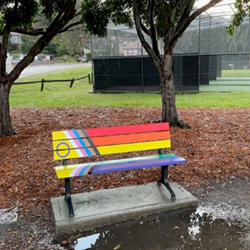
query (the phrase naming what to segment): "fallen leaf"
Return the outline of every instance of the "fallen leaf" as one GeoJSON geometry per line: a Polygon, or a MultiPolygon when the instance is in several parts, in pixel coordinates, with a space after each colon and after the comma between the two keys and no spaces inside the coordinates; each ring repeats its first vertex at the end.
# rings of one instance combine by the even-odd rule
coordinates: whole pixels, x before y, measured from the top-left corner
{"type": "Polygon", "coordinates": [[[112,249],[115,250],[116,250],[120,248],[122,246],[119,244],[112,249]]]}

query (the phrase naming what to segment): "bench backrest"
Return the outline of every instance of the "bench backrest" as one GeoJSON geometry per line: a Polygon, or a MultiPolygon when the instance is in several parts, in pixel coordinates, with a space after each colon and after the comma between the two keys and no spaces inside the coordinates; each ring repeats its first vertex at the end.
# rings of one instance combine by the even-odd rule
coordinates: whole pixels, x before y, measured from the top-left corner
{"type": "Polygon", "coordinates": [[[153,123],[151,124],[133,125],[112,127],[96,128],[77,130],[56,131],[52,133],[54,156],[54,160],[63,160],[75,158],[88,157],[98,155],[103,155],[121,153],[167,148],[170,148],[170,138],[169,123],[153,123]]]}

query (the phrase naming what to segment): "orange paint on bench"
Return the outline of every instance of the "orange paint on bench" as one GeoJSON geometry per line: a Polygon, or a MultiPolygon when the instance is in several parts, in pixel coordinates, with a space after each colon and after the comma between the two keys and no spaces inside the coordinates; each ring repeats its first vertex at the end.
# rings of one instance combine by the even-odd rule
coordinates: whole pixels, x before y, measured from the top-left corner
{"type": "Polygon", "coordinates": [[[91,138],[96,147],[97,146],[112,145],[117,144],[132,143],[139,142],[154,141],[161,140],[170,139],[170,133],[169,131],[166,131],[162,132],[147,133],[139,134],[133,134],[116,136],[98,137],[91,138]]]}

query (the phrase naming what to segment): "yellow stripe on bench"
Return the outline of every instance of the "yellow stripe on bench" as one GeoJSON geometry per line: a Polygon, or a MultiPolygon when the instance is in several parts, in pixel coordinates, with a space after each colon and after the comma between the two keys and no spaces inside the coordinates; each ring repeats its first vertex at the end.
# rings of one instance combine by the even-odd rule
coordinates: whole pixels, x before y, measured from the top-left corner
{"type": "Polygon", "coordinates": [[[74,149],[86,147],[87,148],[92,147],[88,141],[87,140],[79,139],[64,139],[66,140],[54,141],[53,142],[53,150],[63,150],[74,149]],[[85,143],[83,144],[79,144],[78,140],[81,140],[85,143]]]}
{"type": "Polygon", "coordinates": [[[72,149],[60,150],[54,151],[54,160],[72,159],[76,158],[85,157],[91,156],[98,155],[92,148],[79,148],[77,149],[72,149]]]}
{"type": "Polygon", "coordinates": [[[109,146],[104,146],[96,147],[96,148],[95,152],[93,148],[77,148],[77,149],[62,147],[66,149],[54,151],[54,160],[60,160],[64,158],[69,159],[77,158],[81,157],[85,157],[89,155],[89,151],[92,156],[97,155],[104,155],[121,153],[139,151],[149,150],[170,147],[171,145],[170,140],[163,140],[159,141],[155,141],[138,143],[124,144],[115,145],[109,146]]]}
{"type": "Polygon", "coordinates": [[[101,155],[114,154],[119,153],[130,152],[147,150],[164,148],[166,147],[170,147],[170,140],[162,140],[160,141],[155,141],[139,143],[123,144],[118,145],[108,146],[97,147],[97,148],[101,155]]]}

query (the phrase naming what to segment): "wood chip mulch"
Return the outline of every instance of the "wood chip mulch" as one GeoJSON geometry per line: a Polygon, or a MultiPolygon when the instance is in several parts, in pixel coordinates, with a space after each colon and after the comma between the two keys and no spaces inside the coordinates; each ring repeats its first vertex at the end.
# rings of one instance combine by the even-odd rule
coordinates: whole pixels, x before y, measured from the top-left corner
{"type": "MultiPolygon", "coordinates": [[[[0,176],[0,208],[9,208],[17,206],[21,209],[40,208],[49,208],[49,201],[51,197],[64,195],[64,185],[63,180],[58,180],[53,168],[59,163],[53,161],[51,135],[52,131],[76,128],[77,129],[95,127],[150,123],[161,116],[161,108],[129,108],[91,107],[65,107],[63,108],[16,108],[11,110],[12,122],[14,127],[18,134],[10,137],[0,137],[0,157],[1,161],[0,176]]],[[[218,181],[230,177],[249,178],[250,172],[250,108],[210,109],[193,108],[187,109],[178,109],[180,118],[191,126],[191,129],[182,129],[175,127],[171,127],[172,147],[170,151],[187,159],[187,164],[170,167],[170,179],[179,183],[187,188],[205,184],[212,180],[218,181]]],[[[75,178],[72,182],[73,193],[130,185],[136,185],[158,180],[160,176],[160,168],[145,169],[90,176],[82,178],[75,178]]]]}

